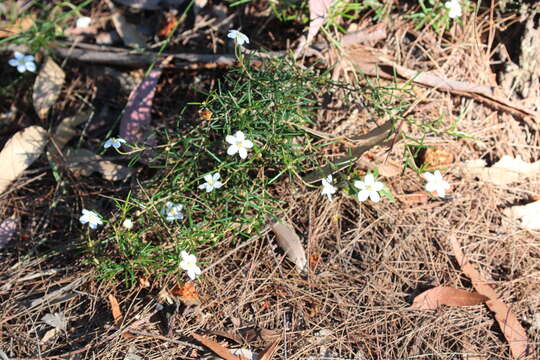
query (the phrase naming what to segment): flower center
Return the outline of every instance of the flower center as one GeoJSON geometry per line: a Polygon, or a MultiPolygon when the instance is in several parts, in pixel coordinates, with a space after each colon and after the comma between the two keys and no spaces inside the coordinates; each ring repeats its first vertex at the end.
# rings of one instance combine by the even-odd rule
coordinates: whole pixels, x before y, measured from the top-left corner
{"type": "Polygon", "coordinates": [[[241,140],[237,140],[236,145],[238,147],[243,147],[243,141],[241,140]]]}

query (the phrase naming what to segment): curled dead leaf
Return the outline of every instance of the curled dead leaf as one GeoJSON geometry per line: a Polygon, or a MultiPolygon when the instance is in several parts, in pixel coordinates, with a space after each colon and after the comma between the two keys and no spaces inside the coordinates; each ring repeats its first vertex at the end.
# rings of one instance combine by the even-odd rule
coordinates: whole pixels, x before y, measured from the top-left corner
{"type": "Polygon", "coordinates": [[[109,294],[108,299],[111,307],[111,311],[115,324],[119,325],[121,323],[122,319],[123,316],[118,302],[115,296],[111,294],[109,294]]]}
{"type": "Polygon", "coordinates": [[[514,158],[505,154],[497,163],[488,168],[485,161],[481,159],[466,161],[463,166],[463,170],[464,174],[471,177],[475,177],[487,183],[498,185],[504,185],[519,181],[523,179],[540,173],[540,160],[533,163],[524,162],[520,157],[514,158]]]}
{"type": "Polygon", "coordinates": [[[88,120],[90,116],[90,112],[82,112],[75,115],[64,118],[61,122],[57,127],[55,132],[47,148],[47,155],[50,161],[60,161],[60,152],[68,142],[80,132],[75,127],[81,124],[88,120]]]}
{"type": "Polygon", "coordinates": [[[471,281],[473,286],[479,294],[486,296],[489,300],[486,303],[487,307],[493,312],[501,330],[509,345],[513,358],[521,360],[532,360],[532,354],[534,354],[534,345],[530,343],[526,332],[515,315],[505,303],[499,300],[498,295],[484,278],[470,263],[463,253],[455,234],[451,234],[450,239],[450,243],[455,256],[463,272],[471,281]]]}
{"type": "Polygon", "coordinates": [[[426,165],[426,169],[430,170],[433,169],[447,168],[451,166],[454,160],[453,154],[448,150],[442,147],[438,146],[431,148],[427,148],[423,154],[422,158],[423,160],[423,164],[426,165]]]}
{"type": "Polygon", "coordinates": [[[482,295],[477,292],[471,292],[461,289],[442,286],[437,286],[437,287],[427,290],[416,296],[411,307],[411,308],[423,310],[432,310],[437,309],[440,305],[455,306],[471,306],[481,304],[488,300],[487,296],[482,295]]]}
{"type": "Polygon", "coordinates": [[[34,84],[32,97],[33,99],[33,104],[37,114],[42,120],[46,117],[50,109],[55,103],[59,96],[60,92],[65,80],[65,73],[54,61],[51,57],[47,57],[47,58],[43,66],[42,66],[34,84]]]}
{"type": "Polygon", "coordinates": [[[283,250],[289,259],[291,261],[295,264],[298,271],[301,272],[305,270],[307,265],[307,261],[305,251],[303,247],[302,243],[299,237],[296,233],[291,227],[286,224],[280,222],[276,222],[272,224],[271,223],[270,227],[277,237],[278,244],[283,250]]]}
{"type": "Polygon", "coordinates": [[[34,13],[29,15],[17,18],[17,20],[12,24],[2,24],[0,27],[0,38],[10,37],[29,30],[34,25],[35,17],[34,13]]]}
{"type": "Polygon", "coordinates": [[[11,240],[14,235],[16,234],[18,226],[18,219],[12,217],[5,220],[0,223],[0,250],[6,246],[11,240]]]}
{"type": "Polygon", "coordinates": [[[104,178],[111,181],[116,181],[125,179],[132,175],[132,169],[111,162],[103,159],[102,157],[86,149],[68,149],[65,156],[67,165],[74,173],[76,175],[88,176],[95,172],[101,173],[104,178]]]}
{"type": "Polygon", "coordinates": [[[0,194],[6,190],[10,183],[19,177],[41,154],[48,140],[47,131],[39,126],[31,126],[18,132],[9,139],[0,153],[0,169],[2,169],[0,176],[0,194]]]}
{"type": "Polygon", "coordinates": [[[509,208],[503,210],[504,215],[516,221],[520,221],[521,225],[526,229],[531,230],[540,230],[540,200],[537,200],[528,204],[520,206],[513,206],[509,208]]]}
{"type": "Polygon", "coordinates": [[[230,349],[208,338],[209,337],[199,335],[194,333],[192,335],[195,339],[208,348],[213,352],[222,358],[226,360],[249,360],[243,356],[239,355],[233,355],[230,350],[230,349]]]}
{"type": "Polygon", "coordinates": [[[172,289],[170,293],[175,296],[179,297],[185,305],[200,305],[201,302],[198,291],[197,291],[193,282],[189,281],[181,286],[178,284],[172,289]]]}

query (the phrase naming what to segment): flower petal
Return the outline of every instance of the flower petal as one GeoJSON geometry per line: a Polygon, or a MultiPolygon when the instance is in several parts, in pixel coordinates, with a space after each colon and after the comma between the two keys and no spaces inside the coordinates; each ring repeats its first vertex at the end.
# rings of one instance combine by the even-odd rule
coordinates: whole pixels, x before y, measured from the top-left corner
{"type": "Polygon", "coordinates": [[[239,147],[236,145],[235,144],[231,145],[227,150],[227,154],[229,155],[233,155],[235,154],[239,151],[239,147]]]}
{"type": "Polygon", "coordinates": [[[369,173],[365,175],[364,182],[368,187],[373,185],[375,181],[373,174],[369,173]]]}
{"type": "Polygon", "coordinates": [[[24,73],[26,70],[26,66],[21,64],[22,65],[18,65],[17,68],[18,72],[20,73],[24,73]]]}
{"type": "Polygon", "coordinates": [[[238,142],[243,141],[245,138],[245,136],[243,132],[242,131],[238,131],[235,133],[235,137],[238,142]]]}
{"type": "Polygon", "coordinates": [[[248,149],[253,147],[253,143],[249,140],[244,140],[242,143],[242,144],[244,148],[248,148],[248,149]]]}
{"type": "Polygon", "coordinates": [[[378,192],[376,191],[371,191],[369,196],[371,200],[371,201],[375,202],[379,202],[381,199],[381,198],[378,192]]]}
{"type": "Polygon", "coordinates": [[[384,188],[384,184],[381,182],[376,181],[372,186],[372,190],[376,191],[380,191],[384,188]]]}
{"type": "Polygon", "coordinates": [[[238,151],[239,153],[239,155],[241,159],[245,159],[247,156],[247,151],[244,147],[240,147],[238,151]]]}
{"type": "Polygon", "coordinates": [[[367,185],[362,181],[358,180],[354,182],[354,186],[359,189],[362,190],[367,188],[367,185]]]}
{"type": "Polygon", "coordinates": [[[358,194],[358,200],[362,202],[367,200],[370,194],[370,191],[363,189],[365,190],[361,190],[358,194]]]}
{"type": "Polygon", "coordinates": [[[18,66],[18,61],[15,59],[10,59],[8,62],[10,66],[14,67],[18,66]]]}
{"type": "Polygon", "coordinates": [[[212,178],[215,182],[216,181],[220,178],[220,173],[215,173],[212,178]]]}
{"type": "Polygon", "coordinates": [[[15,59],[18,59],[16,60],[23,58],[24,56],[25,55],[17,51],[15,51],[14,54],[15,59]]]}
{"type": "Polygon", "coordinates": [[[237,140],[235,136],[229,135],[227,135],[226,138],[226,142],[228,142],[230,144],[236,144],[237,140]]]}

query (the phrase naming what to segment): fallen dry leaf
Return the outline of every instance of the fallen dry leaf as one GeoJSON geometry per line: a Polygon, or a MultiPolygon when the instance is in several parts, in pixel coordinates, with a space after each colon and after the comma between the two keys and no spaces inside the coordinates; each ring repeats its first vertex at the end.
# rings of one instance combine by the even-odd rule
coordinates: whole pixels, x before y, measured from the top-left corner
{"type": "MultiPolygon", "coordinates": [[[[150,146],[155,145],[156,139],[150,135],[150,127],[152,119],[151,114],[152,103],[156,87],[162,72],[163,67],[172,59],[170,57],[150,71],[150,72],[131,93],[120,123],[120,136],[131,144],[144,144],[150,146]]],[[[149,151],[146,156],[150,156],[153,154],[149,151]]]]}
{"type": "Polygon", "coordinates": [[[74,173],[77,176],[88,176],[95,172],[101,173],[104,178],[111,181],[116,181],[125,179],[132,175],[132,169],[111,162],[103,159],[102,157],[86,149],[68,149],[65,154],[66,164],[74,173]]]}
{"type": "Polygon", "coordinates": [[[519,157],[515,158],[505,155],[496,163],[492,166],[488,168],[485,161],[481,159],[466,161],[463,166],[463,172],[470,177],[476,177],[485,182],[497,185],[506,185],[540,173],[540,160],[533,163],[528,163],[524,161],[519,157]]]}
{"type": "Polygon", "coordinates": [[[143,49],[146,47],[146,43],[144,39],[138,30],[136,26],[130,23],[126,20],[124,16],[117,12],[112,16],[112,21],[115,28],[126,46],[134,48],[139,48],[143,49]]]}
{"type": "Polygon", "coordinates": [[[271,360],[273,356],[277,349],[278,344],[280,339],[278,339],[280,338],[276,339],[259,354],[259,360],[271,360]]]}
{"type": "Polygon", "coordinates": [[[431,148],[427,148],[423,154],[422,159],[423,157],[423,164],[426,165],[426,169],[430,170],[433,169],[447,168],[451,166],[454,160],[454,157],[452,153],[442,147],[435,147],[431,148]]]}
{"type": "Polygon", "coordinates": [[[463,272],[471,281],[473,286],[479,294],[486,296],[489,300],[486,303],[487,307],[493,312],[501,330],[507,341],[514,359],[525,360],[532,360],[532,354],[534,353],[533,344],[530,344],[526,332],[515,315],[506,304],[499,300],[497,293],[493,289],[477,270],[472,266],[464,255],[455,234],[450,235],[450,242],[455,256],[463,272]]]}
{"type": "Polygon", "coordinates": [[[7,24],[0,27],[0,38],[3,38],[12,36],[28,30],[34,25],[35,15],[31,14],[23,17],[18,17],[14,24],[7,24]]]}
{"type": "Polygon", "coordinates": [[[41,320],[47,324],[57,329],[62,331],[66,331],[67,329],[67,320],[64,314],[62,313],[50,313],[45,315],[44,315],[41,320]]]}
{"type": "Polygon", "coordinates": [[[530,230],[540,230],[540,200],[538,200],[522,206],[513,206],[509,208],[503,210],[504,215],[505,215],[512,219],[517,221],[519,220],[524,228],[530,230]]]}
{"type": "Polygon", "coordinates": [[[148,278],[144,276],[142,276],[137,279],[138,281],[138,283],[141,288],[145,288],[150,287],[150,283],[148,278]]]}
{"type": "Polygon", "coordinates": [[[5,220],[1,223],[0,224],[0,250],[4,248],[11,240],[14,235],[16,234],[18,225],[18,221],[17,219],[12,217],[5,220]]]}
{"type": "Polygon", "coordinates": [[[306,44],[310,44],[313,40],[326,19],[329,9],[332,4],[333,0],[310,0],[309,3],[310,21],[306,44]]]}
{"type": "Polygon", "coordinates": [[[192,335],[195,339],[208,348],[213,352],[222,358],[226,360],[249,360],[241,355],[236,356],[231,353],[230,349],[204,336],[198,335],[194,333],[192,335]]]}
{"type": "Polygon", "coordinates": [[[40,340],[40,344],[44,345],[45,344],[53,338],[62,332],[60,330],[56,328],[52,328],[47,331],[40,340]]]}
{"type": "Polygon", "coordinates": [[[174,304],[174,300],[171,294],[166,288],[162,288],[158,294],[158,301],[161,303],[165,303],[170,304],[168,305],[174,304]]]}
{"type": "Polygon", "coordinates": [[[47,131],[39,126],[30,126],[18,132],[9,139],[0,153],[0,169],[2,169],[0,176],[0,194],[6,190],[10,183],[19,177],[41,154],[48,140],[47,131]]]}
{"type": "Polygon", "coordinates": [[[301,272],[306,269],[307,261],[305,252],[301,241],[299,237],[293,229],[289,226],[283,223],[279,222],[275,222],[270,225],[270,227],[277,237],[278,244],[283,250],[289,259],[291,261],[295,264],[298,271],[301,272]]]}
{"type": "Polygon", "coordinates": [[[61,122],[57,127],[55,132],[47,148],[47,155],[50,161],[54,160],[59,162],[60,158],[60,152],[68,142],[80,132],[75,127],[87,121],[91,114],[88,112],[82,112],[75,115],[64,118],[61,122]]]}
{"type": "Polygon", "coordinates": [[[471,292],[461,289],[442,286],[437,286],[437,287],[427,290],[416,296],[411,307],[412,308],[422,310],[432,310],[437,309],[440,305],[455,306],[470,306],[484,303],[489,298],[476,292],[471,292]]]}
{"type": "Polygon", "coordinates": [[[200,305],[201,301],[198,293],[193,282],[188,281],[181,286],[178,284],[172,289],[170,293],[175,296],[179,297],[185,305],[200,305]]]}
{"type": "Polygon", "coordinates": [[[54,61],[51,57],[48,56],[35,81],[32,95],[34,108],[41,119],[44,119],[47,115],[50,109],[55,103],[59,96],[60,92],[65,80],[65,73],[54,61]]]}
{"type": "Polygon", "coordinates": [[[111,307],[111,311],[115,324],[118,325],[121,323],[122,319],[123,316],[118,302],[115,296],[109,293],[108,298],[111,307]]]}

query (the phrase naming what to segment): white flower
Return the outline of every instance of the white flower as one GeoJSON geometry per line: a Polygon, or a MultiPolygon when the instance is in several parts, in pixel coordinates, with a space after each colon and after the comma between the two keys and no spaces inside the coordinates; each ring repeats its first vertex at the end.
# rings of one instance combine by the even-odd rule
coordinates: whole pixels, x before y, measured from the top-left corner
{"type": "Polygon", "coordinates": [[[126,143],[126,140],[125,140],[121,138],[110,138],[104,143],[103,147],[106,148],[110,148],[111,146],[116,149],[118,149],[120,148],[122,144],[126,143]]]}
{"type": "Polygon", "coordinates": [[[201,270],[197,265],[197,260],[195,255],[189,254],[187,252],[183,251],[181,252],[182,260],[180,263],[180,267],[184,270],[186,270],[189,277],[193,280],[199,275],[203,272],[201,270]]]}
{"type": "Polygon", "coordinates": [[[219,172],[212,175],[213,174],[208,174],[204,176],[204,181],[205,179],[206,183],[199,185],[199,189],[204,189],[207,191],[205,192],[210,192],[214,189],[216,189],[220,188],[223,184],[223,183],[219,181],[220,176],[219,172]]]}
{"type": "Polygon", "coordinates": [[[384,186],[382,182],[375,181],[373,174],[369,173],[365,177],[363,182],[358,180],[354,182],[354,186],[360,190],[358,194],[358,200],[362,202],[368,199],[368,196],[372,202],[379,202],[381,198],[378,192],[382,190],[384,186]]]}
{"type": "Polygon", "coordinates": [[[426,191],[431,192],[436,192],[439,197],[445,197],[445,192],[451,188],[448,182],[444,181],[441,174],[439,170],[432,173],[427,172],[421,175],[426,179],[427,183],[425,186],[426,191]]]}
{"type": "Polygon", "coordinates": [[[183,215],[181,211],[183,207],[181,204],[175,204],[171,202],[167,202],[162,210],[162,214],[165,216],[167,221],[171,222],[175,220],[182,220],[184,216],[183,215]]]}
{"type": "Polygon", "coordinates": [[[227,151],[227,154],[232,155],[238,153],[241,159],[245,159],[247,156],[247,151],[254,146],[250,140],[246,140],[243,131],[237,131],[234,136],[230,135],[226,135],[226,140],[230,145],[227,151]]]}
{"type": "Polygon", "coordinates": [[[79,28],[85,28],[89,27],[92,21],[93,20],[89,17],[81,17],[76,20],[76,27],[79,28]]]}
{"type": "Polygon", "coordinates": [[[323,188],[321,192],[321,195],[326,195],[331,202],[332,200],[332,196],[336,191],[337,190],[332,184],[332,175],[330,175],[326,178],[321,180],[323,188]]]}
{"type": "Polygon", "coordinates": [[[449,11],[448,16],[453,19],[460,17],[462,14],[462,9],[459,0],[450,0],[445,3],[445,7],[449,9],[449,11]]]}
{"type": "Polygon", "coordinates": [[[249,44],[249,38],[244,34],[237,30],[229,30],[228,34],[228,38],[234,39],[237,44],[241,46],[245,44],[243,43],[249,44]]]}
{"type": "Polygon", "coordinates": [[[83,209],[82,210],[82,214],[84,214],[80,217],[80,221],[83,225],[84,224],[88,223],[91,229],[96,229],[98,225],[102,225],[103,223],[100,217],[100,215],[95,212],[89,210],[83,209]]]}
{"type": "Polygon", "coordinates": [[[17,68],[18,72],[23,73],[26,71],[35,72],[36,70],[36,66],[34,62],[34,56],[30,55],[25,55],[19,52],[15,51],[14,54],[14,58],[9,60],[9,65],[10,65],[17,68]]]}
{"type": "Polygon", "coordinates": [[[133,221],[130,219],[128,218],[123,221],[122,225],[125,229],[129,230],[133,228],[133,221]]]}

